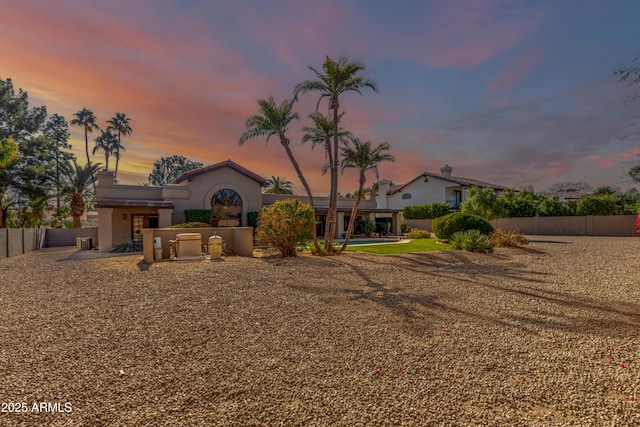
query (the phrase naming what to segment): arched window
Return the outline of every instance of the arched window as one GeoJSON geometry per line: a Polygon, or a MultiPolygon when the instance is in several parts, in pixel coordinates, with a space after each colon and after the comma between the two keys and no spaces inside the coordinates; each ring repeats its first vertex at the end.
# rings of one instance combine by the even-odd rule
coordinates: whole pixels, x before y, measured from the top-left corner
{"type": "Polygon", "coordinates": [[[230,189],[221,189],[214,194],[211,201],[212,217],[212,226],[241,226],[242,216],[242,200],[238,193],[230,189]]]}
{"type": "Polygon", "coordinates": [[[405,193],[402,195],[402,199],[412,199],[412,194],[410,193],[405,193]]]}

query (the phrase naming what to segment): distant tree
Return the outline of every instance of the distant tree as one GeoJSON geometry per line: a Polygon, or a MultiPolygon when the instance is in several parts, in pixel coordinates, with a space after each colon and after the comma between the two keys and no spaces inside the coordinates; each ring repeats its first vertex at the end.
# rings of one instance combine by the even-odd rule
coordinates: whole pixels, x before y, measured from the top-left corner
{"type": "Polygon", "coordinates": [[[365,68],[364,64],[358,61],[351,61],[346,57],[341,57],[336,60],[331,59],[327,55],[320,71],[311,66],[308,67],[315,75],[315,79],[302,81],[295,86],[294,93],[295,98],[301,93],[316,92],[320,94],[316,107],[317,110],[321,101],[326,98],[328,102],[329,111],[333,112],[333,144],[330,150],[333,155],[329,167],[331,174],[331,179],[329,203],[329,211],[325,236],[325,247],[329,252],[333,252],[333,243],[337,221],[333,220],[337,215],[338,181],[339,156],[340,150],[339,122],[341,117],[340,110],[340,96],[348,92],[355,92],[361,94],[364,89],[370,89],[377,92],[377,84],[362,74],[365,68]]]}
{"type": "Polygon", "coordinates": [[[588,183],[584,182],[558,182],[549,187],[548,191],[554,193],[561,191],[570,191],[574,192],[587,193],[592,191],[592,187],[588,183]]]}
{"type": "Polygon", "coordinates": [[[341,165],[343,173],[346,168],[353,168],[358,170],[359,176],[359,186],[355,203],[353,205],[344,241],[340,251],[344,251],[348,244],[351,234],[353,231],[358,208],[362,198],[366,181],[366,171],[373,171],[377,179],[378,177],[378,165],[385,161],[394,162],[395,158],[388,153],[390,146],[387,142],[379,144],[374,148],[370,142],[362,142],[355,137],[351,143],[343,147],[342,152],[342,161],[341,165]]]}
{"type": "MultiPolygon", "coordinates": [[[[277,136],[308,196],[310,205],[314,207],[314,202],[312,193],[299,165],[294,156],[290,146],[290,141],[286,134],[289,124],[294,120],[299,119],[299,114],[293,111],[293,106],[294,100],[285,100],[278,105],[270,95],[267,100],[261,99],[258,100],[259,110],[258,114],[248,118],[245,124],[245,132],[240,136],[239,145],[243,145],[247,140],[259,137],[266,137],[267,144],[271,136],[277,136]]],[[[313,227],[313,235],[314,249],[319,252],[320,250],[317,240],[316,230],[313,227]]]]}
{"type": "MultiPolygon", "coordinates": [[[[627,66],[622,66],[618,68],[612,70],[613,76],[618,79],[617,83],[623,83],[627,86],[631,86],[640,83],[640,53],[632,61],[635,65],[627,66]]],[[[627,96],[627,102],[635,102],[640,95],[636,94],[627,96]]]]}
{"type": "MultiPolygon", "coordinates": [[[[81,110],[75,113],[74,114],[75,118],[71,120],[71,124],[80,126],[84,128],[85,144],[85,148],[87,164],[91,166],[91,162],[89,154],[88,137],[88,133],[93,131],[93,129],[99,129],[97,123],[97,119],[94,113],[89,109],[85,107],[81,110]]],[[[92,182],[94,189],[94,193],[96,188],[95,183],[94,177],[92,175],[92,182]]]]}
{"type": "Polygon", "coordinates": [[[61,208],[61,192],[63,184],[63,172],[74,155],[63,150],[71,149],[69,142],[70,134],[69,127],[64,117],[54,113],[47,121],[44,132],[45,136],[52,142],[55,155],[55,171],[56,205],[57,210],[61,208]]]}
{"type": "Polygon", "coordinates": [[[107,128],[106,130],[101,130],[101,135],[95,139],[95,145],[92,151],[92,154],[96,155],[96,152],[100,150],[104,152],[105,160],[105,168],[108,172],[109,166],[109,161],[110,157],[114,152],[118,142],[117,136],[113,132],[111,129],[107,128]]]}
{"type": "Polygon", "coordinates": [[[266,189],[265,187],[264,193],[269,194],[293,194],[292,187],[292,183],[284,178],[277,177],[273,176],[267,180],[266,189]]]}
{"type": "Polygon", "coordinates": [[[504,197],[498,197],[493,189],[489,188],[484,188],[472,186],[469,191],[467,200],[461,204],[460,211],[462,213],[479,216],[487,220],[491,220],[506,216],[505,201],[504,197]]]}
{"type": "Polygon", "coordinates": [[[130,136],[132,132],[132,128],[130,125],[130,118],[124,113],[116,112],[114,117],[107,121],[109,128],[117,132],[117,143],[114,144],[113,154],[116,159],[116,165],[115,169],[114,180],[117,180],[118,169],[119,165],[120,155],[120,151],[125,151],[125,147],[121,143],[121,135],[130,136]]]}
{"type": "Polygon", "coordinates": [[[168,157],[163,157],[155,162],[151,173],[149,176],[149,184],[155,186],[162,186],[171,182],[184,173],[196,169],[203,167],[203,163],[192,161],[181,155],[176,155],[168,157]]]}
{"type": "MultiPolygon", "coordinates": [[[[52,173],[51,150],[46,138],[41,137],[47,114],[45,107],[30,107],[27,92],[20,89],[16,92],[11,79],[0,80],[0,138],[3,155],[7,160],[0,169],[0,228],[6,227],[8,210],[18,207],[23,210],[30,209],[30,201],[43,200],[51,189],[51,177],[52,173]]],[[[38,212],[40,206],[36,206],[38,212]]]]}
{"type": "MultiPolygon", "coordinates": [[[[640,84],[640,53],[632,61],[634,65],[628,66],[622,66],[612,70],[614,77],[617,77],[617,83],[624,83],[628,87],[636,84],[640,84]]],[[[640,183],[640,163],[630,168],[628,175],[635,183],[640,183]]],[[[627,96],[626,103],[632,103],[638,100],[640,94],[636,93],[627,96]]],[[[630,137],[626,137],[625,139],[631,139],[636,140],[640,139],[640,135],[637,134],[630,137]]]]}
{"type": "Polygon", "coordinates": [[[94,194],[91,190],[90,184],[93,180],[94,176],[100,167],[100,163],[92,164],[87,164],[83,166],[78,165],[77,161],[74,158],[66,169],[65,174],[66,181],[63,191],[70,204],[71,212],[73,219],[74,228],[81,228],[81,222],[80,218],[85,211],[87,204],[91,199],[94,194]]]}

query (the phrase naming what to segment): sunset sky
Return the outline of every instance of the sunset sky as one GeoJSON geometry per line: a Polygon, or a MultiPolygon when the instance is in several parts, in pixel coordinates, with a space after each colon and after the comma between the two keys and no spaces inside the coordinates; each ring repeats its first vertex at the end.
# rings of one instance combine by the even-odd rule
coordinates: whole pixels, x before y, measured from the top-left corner
{"type": "MultiPolygon", "coordinates": [[[[631,183],[624,177],[630,166],[640,160],[640,143],[622,139],[640,130],[640,103],[625,105],[625,97],[640,89],[617,84],[611,69],[629,64],[640,51],[640,0],[446,0],[436,1],[328,0],[318,1],[274,0],[109,0],[0,0],[0,77],[29,92],[30,105],[46,105],[49,113],[59,113],[69,120],[84,106],[94,111],[101,126],[117,111],[132,117],[133,134],[124,140],[119,176],[123,184],[145,183],[155,160],[178,153],[206,165],[230,159],[267,178],[273,174],[293,181],[296,192],[304,192],[278,140],[253,139],[241,147],[237,144],[247,118],[257,112],[256,100],[273,95],[277,102],[291,96],[296,82],[314,77],[308,66],[320,67],[325,57],[345,56],[366,64],[366,75],[378,83],[379,92],[349,93],[341,99],[345,126],[364,141],[389,142],[397,163],[381,165],[380,176],[401,184],[425,171],[436,172],[446,163],[453,167],[453,174],[517,188],[532,185],[539,192],[561,181],[584,181],[595,187],[607,185],[628,189],[631,183]]],[[[302,119],[292,125],[290,135],[294,151],[315,193],[328,193],[328,177],[319,173],[325,160],[322,151],[300,143],[301,127],[310,125],[307,115],[315,109],[317,95],[304,94],[296,107],[302,119]]],[[[72,146],[81,161],[84,148],[82,128],[72,127],[72,146]]],[[[345,172],[339,189],[344,193],[357,189],[356,172],[345,172]]]]}

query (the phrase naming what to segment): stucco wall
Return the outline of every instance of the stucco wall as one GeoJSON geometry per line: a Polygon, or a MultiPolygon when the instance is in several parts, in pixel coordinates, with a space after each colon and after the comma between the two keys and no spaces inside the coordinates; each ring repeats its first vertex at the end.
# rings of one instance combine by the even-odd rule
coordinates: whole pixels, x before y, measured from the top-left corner
{"type": "Polygon", "coordinates": [[[401,209],[406,206],[411,206],[428,204],[436,202],[444,203],[448,200],[447,192],[451,193],[452,190],[446,187],[461,189],[456,184],[449,181],[442,180],[434,177],[428,177],[428,183],[422,179],[418,179],[411,183],[400,192],[387,196],[387,206],[391,209],[401,209]],[[403,194],[410,193],[412,197],[411,199],[402,199],[403,194]]]}
{"type": "Polygon", "coordinates": [[[77,237],[89,237],[93,239],[92,242],[95,243],[98,241],[98,227],[94,228],[74,228],[68,229],[64,228],[56,229],[47,229],[45,239],[45,247],[52,247],[75,246],[77,237]]]}
{"type": "Polygon", "coordinates": [[[253,227],[213,227],[209,228],[191,228],[187,229],[175,228],[169,228],[147,229],[143,230],[144,238],[143,248],[145,261],[149,263],[153,261],[153,237],[161,237],[163,259],[169,259],[170,255],[170,249],[169,240],[175,240],[177,235],[181,233],[201,233],[201,243],[207,244],[209,237],[216,235],[222,237],[226,245],[227,253],[236,255],[249,256],[253,255],[253,227]]]}
{"type": "MultiPolygon", "coordinates": [[[[612,215],[610,216],[568,216],[546,217],[505,218],[489,221],[493,226],[507,231],[512,230],[531,235],[577,235],[606,236],[633,236],[640,237],[639,233],[635,233],[636,215],[612,215]]],[[[432,220],[427,219],[407,220],[407,227],[432,231],[432,220]]]]}
{"type": "MultiPolygon", "coordinates": [[[[219,190],[227,188],[232,190],[239,194],[242,199],[243,205],[243,224],[247,224],[247,212],[260,210],[262,206],[261,188],[259,183],[243,174],[236,171],[230,168],[223,168],[196,176],[190,181],[186,181],[180,185],[188,189],[189,199],[180,198],[168,199],[174,202],[174,208],[172,220],[174,224],[185,222],[185,209],[210,209],[212,196],[219,190]]],[[[170,187],[175,190],[177,186],[170,187]]]]}

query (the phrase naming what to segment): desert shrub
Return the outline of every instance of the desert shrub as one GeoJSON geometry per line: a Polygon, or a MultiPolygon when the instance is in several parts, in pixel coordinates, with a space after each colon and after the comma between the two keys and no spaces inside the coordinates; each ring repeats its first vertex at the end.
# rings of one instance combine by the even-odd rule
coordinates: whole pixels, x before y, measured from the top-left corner
{"type": "Polygon", "coordinates": [[[170,228],[206,228],[211,227],[210,223],[194,222],[186,222],[184,223],[171,225],[170,228]]]}
{"type": "Polygon", "coordinates": [[[134,242],[135,241],[130,241],[130,242],[117,245],[113,247],[110,251],[112,253],[121,253],[142,252],[142,242],[138,241],[134,242]]]}
{"type": "Polygon", "coordinates": [[[516,231],[506,231],[501,229],[497,229],[489,235],[491,241],[493,245],[497,247],[501,246],[512,247],[524,245],[529,244],[529,240],[522,234],[516,231]]]}
{"type": "Polygon", "coordinates": [[[473,229],[454,233],[451,237],[451,243],[454,249],[460,249],[472,252],[490,253],[493,252],[493,245],[490,238],[480,230],[473,229]]]}
{"type": "Polygon", "coordinates": [[[190,222],[197,222],[211,225],[212,215],[211,209],[186,209],[185,212],[185,222],[189,223],[190,222]]]}
{"type": "MultiPolygon", "coordinates": [[[[401,234],[405,234],[406,233],[408,228],[406,219],[403,216],[401,219],[401,234]]],[[[640,206],[640,201],[639,204],[640,206]]]]}
{"type": "Polygon", "coordinates": [[[620,208],[617,204],[617,201],[615,195],[608,195],[594,196],[585,196],[580,199],[577,204],[577,215],[614,215],[620,213],[620,208]]]}
{"type": "Polygon", "coordinates": [[[356,227],[356,228],[359,232],[363,234],[367,237],[371,237],[372,233],[375,231],[376,227],[376,223],[368,218],[362,218],[358,220],[356,227]]]}
{"type": "Polygon", "coordinates": [[[414,206],[405,206],[403,209],[403,217],[407,219],[433,219],[447,214],[450,212],[450,208],[448,204],[444,203],[436,203],[414,206]]]}
{"type": "Polygon", "coordinates": [[[462,203],[460,209],[462,213],[478,216],[489,220],[507,216],[505,209],[505,198],[497,195],[493,189],[489,188],[481,188],[476,186],[472,186],[469,191],[468,200],[462,203]]]}
{"type": "Polygon", "coordinates": [[[278,201],[271,205],[262,209],[258,226],[258,241],[280,251],[284,257],[297,255],[296,247],[299,243],[303,243],[311,239],[314,224],[315,212],[312,207],[299,201],[299,199],[278,201]]]}
{"type": "Polygon", "coordinates": [[[461,213],[453,213],[434,219],[432,223],[433,230],[436,236],[441,239],[449,239],[455,233],[459,231],[463,231],[475,229],[488,236],[495,228],[485,220],[483,218],[473,215],[461,213]]]}
{"type": "Polygon", "coordinates": [[[408,238],[413,239],[429,238],[431,237],[431,233],[430,232],[426,230],[416,229],[412,229],[408,234],[408,238]]]}

